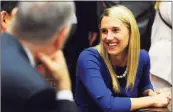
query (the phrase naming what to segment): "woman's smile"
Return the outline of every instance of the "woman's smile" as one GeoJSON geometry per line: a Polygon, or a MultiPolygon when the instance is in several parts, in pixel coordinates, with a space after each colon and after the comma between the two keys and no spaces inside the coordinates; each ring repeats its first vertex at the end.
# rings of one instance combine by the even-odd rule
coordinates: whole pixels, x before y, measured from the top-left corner
{"type": "Polygon", "coordinates": [[[112,51],[117,49],[119,45],[119,43],[117,42],[106,42],[105,44],[107,45],[105,45],[108,51],[112,51]]]}

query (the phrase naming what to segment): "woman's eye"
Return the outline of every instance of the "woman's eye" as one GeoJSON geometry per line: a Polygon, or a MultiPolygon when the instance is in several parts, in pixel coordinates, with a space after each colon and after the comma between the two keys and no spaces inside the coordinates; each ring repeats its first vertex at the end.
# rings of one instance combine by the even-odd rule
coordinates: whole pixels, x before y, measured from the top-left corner
{"type": "Polygon", "coordinates": [[[112,29],[113,32],[118,32],[120,30],[113,28],[115,29],[112,29]]]}
{"type": "Polygon", "coordinates": [[[107,30],[106,29],[101,29],[101,33],[105,33],[103,34],[107,33],[107,30]]]}

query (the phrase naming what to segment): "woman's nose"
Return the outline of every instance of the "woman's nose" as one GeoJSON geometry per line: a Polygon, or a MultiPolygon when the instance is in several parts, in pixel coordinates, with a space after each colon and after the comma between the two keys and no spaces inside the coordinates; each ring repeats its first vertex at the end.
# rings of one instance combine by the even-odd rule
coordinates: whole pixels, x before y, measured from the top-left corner
{"type": "Polygon", "coordinates": [[[109,40],[113,40],[114,38],[113,34],[110,32],[108,32],[107,37],[106,39],[109,40]]]}

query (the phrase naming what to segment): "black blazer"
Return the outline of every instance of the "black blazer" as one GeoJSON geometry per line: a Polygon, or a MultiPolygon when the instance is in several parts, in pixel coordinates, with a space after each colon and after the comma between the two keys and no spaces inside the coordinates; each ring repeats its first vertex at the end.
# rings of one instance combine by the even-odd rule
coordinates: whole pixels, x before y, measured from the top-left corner
{"type": "Polygon", "coordinates": [[[22,47],[18,40],[17,40],[7,33],[3,33],[0,37],[2,45],[1,48],[2,63],[1,74],[1,104],[2,112],[55,112],[76,112],[76,108],[75,103],[67,100],[56,100],[56,93],[54,89],[50,86],[43,76],[40,75],[35,68],[32,67],[25,52],[22,47]]]}

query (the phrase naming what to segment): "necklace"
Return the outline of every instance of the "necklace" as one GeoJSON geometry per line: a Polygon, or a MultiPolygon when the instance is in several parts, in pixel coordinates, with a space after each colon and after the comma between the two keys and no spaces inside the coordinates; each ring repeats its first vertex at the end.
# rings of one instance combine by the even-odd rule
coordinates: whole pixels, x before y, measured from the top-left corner
{"type": "MultiPolygon", "coordinates": [[[[127,66],[126,69],[122,75],[117,75],[115,76],[119,79],[125,78],[127,74],[127,66]]],[[[113,67],[114,71],[116,71],[116,67],[113,67]]]]}

